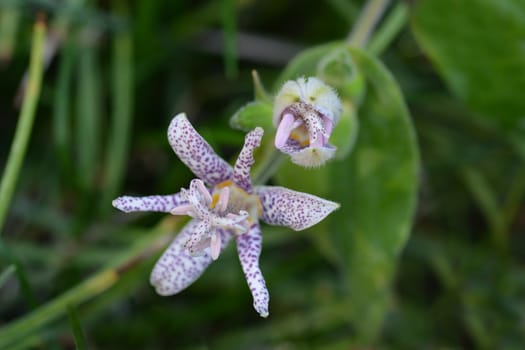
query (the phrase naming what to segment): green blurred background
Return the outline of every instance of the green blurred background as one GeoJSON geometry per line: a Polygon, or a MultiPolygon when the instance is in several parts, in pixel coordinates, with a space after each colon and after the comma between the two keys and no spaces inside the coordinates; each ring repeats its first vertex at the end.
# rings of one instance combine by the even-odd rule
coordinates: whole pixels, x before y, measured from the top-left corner
{"type": "Polygon", "coordinates": [[[339,90],[359,122],[354,150],[322,169],[305,170],[285,165],[270,182],[314,193],[341,202],[342,207],[330,220],[302,233],[264,225],[261,264],[271,295],[269,319],[262,319],[256,313],[233,247],[229,247],[199,280],[179,295],[160,298],[148,284],[149,273],[156,259],[182,223],[161,214],[124,215],[111,207],[111,200],[121,194],[142,195],[172,193],[187,185],[193,174],[175,157],[166,140],[166,127],[175,113],[186,112],[197,129],[223,158],[233,159],[243,143],[244,133],[229,127],[230,116],[254,98],[252,70],[256,70],[271,94],[285,75],[309,74],[306,62],[316,62],[331,50],[323,47],[313,54],[310,48],[348,38],[355,23],[366,18],[363,1],[345,0],[304,1],[160,1],[5,0],[0,2],[0,163],[5,169],[24,97],[35,18],[46,16],[48,58],[30,141],[12,200],[0,198],[9,209],[0,237],[0,348],[13,349],[208,349],[521,349],[525,343],[525,108],[525,2],[518,0],[466,0],[368,1],[385,11],[365,50],[349,54],[367,83],[359,98],[339,90]],[[363,181],[362,169],[372,169],[376,164],[386,164],[363,181]]]}

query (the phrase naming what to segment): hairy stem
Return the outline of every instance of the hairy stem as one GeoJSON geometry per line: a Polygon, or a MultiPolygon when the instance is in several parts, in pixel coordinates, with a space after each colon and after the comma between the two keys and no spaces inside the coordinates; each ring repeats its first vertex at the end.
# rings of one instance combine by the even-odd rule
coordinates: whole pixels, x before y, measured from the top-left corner
{"type": "Polygon", "coordinates": [[[376,55],[380,55],[384,51],[405,25],[408,19],[408,6],[403,2],[399,2],[389,13],[381,25],[376,31],[375,35],[371,39],[367,47],[370,52],[376,55]]]}
{"type": "Polygon", "coordinates": [[[368,0],[361,12],[353,28],[348,37],[347,41],[352,45],[358,47],[365,47],[377,23],[384,12],[390,1],[388,0],[368,0]]]}

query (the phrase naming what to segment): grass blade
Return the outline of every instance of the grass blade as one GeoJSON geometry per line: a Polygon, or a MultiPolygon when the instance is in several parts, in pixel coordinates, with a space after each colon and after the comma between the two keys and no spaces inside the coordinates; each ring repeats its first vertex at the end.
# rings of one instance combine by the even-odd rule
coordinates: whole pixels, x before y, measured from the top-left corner
{"type": "MultiPolygon", "coordinates": [[[[106,174],[103,199],[101,205],[104,210],[110,207],[111,200],[116,196],[120,187],[126,163],[128,150],[133,111],[133,52],[132,35],[130,29],[123,29],[115,34],[113,45],[113,81],[112,98],[113,106],[111,126],[109,137],[106,161],[106,174]]],[[[127,9],[121,7],[120,12],[127,12],[127,9]]]]}
{"type": "Polygon", "coordinates": [[[78,171],[79,185],[83,190],[87,190],[93,187],[95,175],[97,167],[100,139],[100,101],[101,99],[99,75],[97,61],[97,52],[94,44],[90,43],[87,47],[83,49],[79,61],[78,93],[77,100],[77,129],[76,133],[77,145],[78,171]]]}
{"type": "Polygon", "coordinates": [[[15,42],[16,36],[20,21],[20,10],[15,6],[8,6],[3,8],[0,14],[0,62],[5,64],[9,62],[15,47],[15,42]]]}
{"type": "Polygon", "coordinates": [[[57,83],[54,101],[53,118],[53,130],[54,142],[57,154],[64,173],[66,173],[70,170],[71,162],[69,151],[71,147],[70,122],[69,118],[71,105],[70,105],[72,82],[72,76],[75,59],[75,48],[72,40],[67,40],[63,50],[58,73],[57,83]]]}
{"type": "Polygon", "coordinates": [[[221,0],[221,17],[223,29],[224,60],[226,75],[228,78],[232,79],[236,77],[238,73],[238,69],[236,47],[236,22],[235,5],[233,0],[221,0]]]}
{"type": "Polygon", "coordinates": [[[76,347],[77,350],[84,350],[88,349],[87,342],[84,335],[77,313],[74,307],[68,304],[67,310],[70,324],[72,329],[76,347]]]}
{"type": "Polygon", "coordinates": [[[6,168],[0,184],[0,233],[2,231],[9,206],[15,189],[19,174],[27,148],[34,120],[37,104],[39,99],[43,72],[43,53],[46,30],[46,26],[43,17],[39,17],[35,23],[34,27],[33,38],[29,68],[29,77],[28,84],[14,138],[8,158],[6,168]]]}

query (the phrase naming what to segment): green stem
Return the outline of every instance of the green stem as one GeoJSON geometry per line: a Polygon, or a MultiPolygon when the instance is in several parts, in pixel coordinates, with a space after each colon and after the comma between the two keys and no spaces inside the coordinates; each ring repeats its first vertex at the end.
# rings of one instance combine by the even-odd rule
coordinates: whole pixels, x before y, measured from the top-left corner
{"type": "Polygon", "coordinates": [[[376,32],[372,38],[367,48],[372,53],[377,56],[381,55],[383,52],[404,27],[408,19],[408,6],[403,2],[399,2],[392,11],[390,11],[388,15],[376,32]]]}
{"type": "Polygon", "coordinates": [[[349,44],[358,47],[366,47],[368,40],[376,25],[389,3],[389,0],[368,0],[361,12],[347,40],[349,44]]]}
{"type": "Polygon", "coordinates": [[[8,209],[14,192],[29,140],[34,120],[37,104],[39,99],[43,72],[43,53],[46,30],[45,22],[39,18],[35,23],[34,28],[30,62],[29,69],[29,77],[20,115],[4,174],[0,186],[0,235],[3,228],[8,209]]]}
{"type": "Polygon", "coordinates": [[[253,185],[263,185],[276,173],[284,159],[284,155],[280,152],[274,149],[265,154],[261,162],[261,166],[255,169],[254,169],[252,177],[253,177],[253,185]]]}

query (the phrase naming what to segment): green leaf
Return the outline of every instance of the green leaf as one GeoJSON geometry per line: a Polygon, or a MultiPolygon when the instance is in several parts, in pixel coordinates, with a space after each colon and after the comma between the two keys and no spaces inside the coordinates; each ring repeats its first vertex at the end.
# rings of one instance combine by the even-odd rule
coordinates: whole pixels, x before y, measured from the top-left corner
{"type": "Polygon", "coordinates": [[[419,156],[413,127],[399,87],[391,75],[379,61],[358,49],[350,49],[353,59],[368,82],[366,99],[359,111],[360,127],[356,145],[350,158],[330,164],[331,199],[341,203],[341,209],[330,216],[331,231],[342,260],[349,288],[349,297],[352,302],[350,315],[361,341],[370,342],[377,337],[387,310],[391,284],[398,257],[408,238],[414,214],[418,181],[419,156]]]}
{"type": "MultiPolygon", "coordinates": [[[[275,179],[280,183],[291,188],[319,195],[341,203],[341,208],[328,218],[328,228],[324,223],[311,229],[318,248],[332,261],[334,251],[347,282],[350,303],[349,316],[357,332],[357,338],[364,343],[372,342],[378,335],[387,311],[392,279],[395,272],[398,257],[408,238],[415,209],[418,178],[419,156],[413,127],[399,87],[391,75],[381,63],[361,50],[346,47],[359,75],[365,78],[366,85],[362,90],[367,92],[358,113],[359,133],[354,125],[354,133],[334,131],[334,144],[340,139],[357,137],[352,154],[342,159],[329,162],[326,166],[318,169],[303,170],[292,164],[283,164],[275,179]],[[304,174],[298,182],[298,174],[304,174]]],[[[296,58],[285,71],[284,77],[310,74],[334,47],[325,46],[308,50],[296,58]]],[[[347,118],[355,118],[355,112],[344,117],[342,126],[347,118]]],[[[344,106],[346,113],[352,112],[355,107],[344,106]]],[[[348,97],[343,96],[343,103],[349,103],[348,97]]]]}
{"type": "Polygon", "coordinates": [[[365,92],[365,80],[358,70],[352,58],[347,45],[344,45],[331,49],[324,55],[317,65],[316,75],[326,83],[337,89],[341,97],[346,100],[351,101],[354,105],[358,105],[363,99],[365,92]]]}
{"type": "Polygon", "coordinates": [[[516,126],[523,119],[525,108],[525,100],[521,93],[525,84],[525,53],[523,43],[525,35],[525,2],[521,0],[426,0],[417,2],[412,13],[412,28],[417,40],[442,75],[452,91],[476,112],[491,118],[508,127],[516,126]]]}
{"type": "Polygon", "coordinates": [[[346,101],[343,101],[343,112],[341,118],[333,132],[330,138],[330,142],[337,147],[335,158],[338,159],[343,159],[349,155],[353,148],[357,138],[359,125],[358,124],[358,119],[356,114],[355,107],[346,101]]]}
{"type": "Polygon", "coordinates": [[[274,129],[272,121],[272,104],[256,101],[255,102],[251,102],[242,107],[234,114],[230,120],[230,124],[233,128],[245,131],[249,131],[258,126],[262,127],[266,130],[270,130],[274,129]]]}

